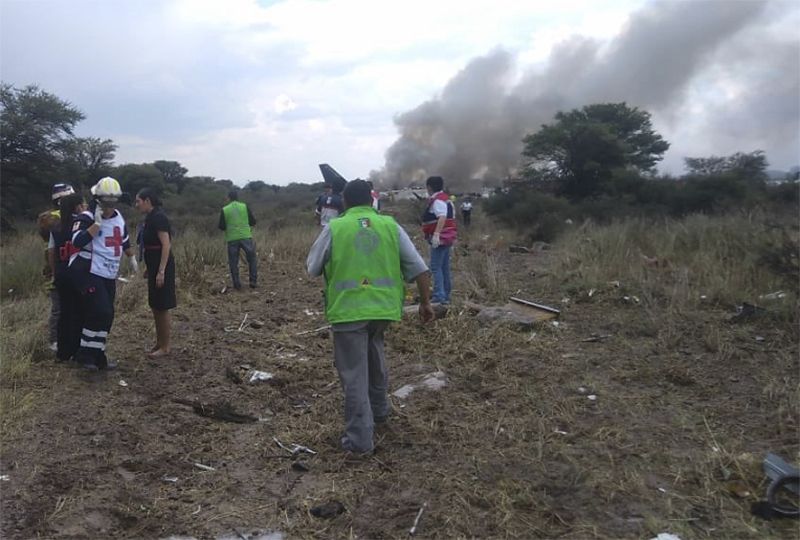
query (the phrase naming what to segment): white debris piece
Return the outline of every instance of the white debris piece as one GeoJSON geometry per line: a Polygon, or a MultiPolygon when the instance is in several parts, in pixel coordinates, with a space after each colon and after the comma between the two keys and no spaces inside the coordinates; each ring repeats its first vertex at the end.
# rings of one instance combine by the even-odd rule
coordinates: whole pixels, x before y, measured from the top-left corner
{"type": "Polygon", "coordinates": [[[680,537],[671,533],[660,533],[655,537],[654,537],[649,540],[681,540],[680,537]]]}
{"type": "Polygon", "coordinates": [[[586,397],[591,401],[595,401],[597,400],[597,396],[593,394],[589,395],[586,397]]]}
{"type": "Polygon", "coordinates": [[[123,380],[119,380],[118,385],[122,387],[127,387],[128,385],[128,383],[127,382],[123,380]]]}
{"type": "Polygon", "coordinates": [[[249,380],[250,384],[251,383],[262,381],[267,381],[274,378],[274,376],[272,373],[256,370],[251,373],[249,380]]]}
{"type": "Polygon", "coordinates": [[[0,481],[8,481],[10,480],[10,476],[8,475],[0,475],[0,481]]]}
{"type": "Polygon", "coordinates": [[[420,388],[426,388],[432,390],[438,390],[446,386],[447,382],[445,373],[441,371],[437,371],[422,377],[420,381],[416,383],[407,384],[395,391],[392,395],[401,399],[405,399],[414,391],[420,388]]]}

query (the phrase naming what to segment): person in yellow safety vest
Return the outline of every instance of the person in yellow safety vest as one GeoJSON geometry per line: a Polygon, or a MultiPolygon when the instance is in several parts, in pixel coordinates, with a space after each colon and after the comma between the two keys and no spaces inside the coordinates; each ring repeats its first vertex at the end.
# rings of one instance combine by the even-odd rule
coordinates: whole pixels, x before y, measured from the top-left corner
{"type": "MultiPolygon", "coordinates": [[[[51,190],[51,198],[52,208],[41,213],[37,219],[37,228],[39,234],[47,244],[45,255],[46,262],[42,272],[45,277],[54,277],[54,273],[56,262],[55,250],[51,234],[59,229],[61,216],[59,206],[61,198],[75,193],[71,185],[64,183],[56,183],[51,190]]],[[[59,294],[52,280],[48,287],[48,292],[51,304],[51,308],[48,323],[48,331],[49,347],[51,351],[56,352],[58,345],[58,322],[60,314],[60,307],[59,294]]]]}
{"type": "Polygon", "coordinates": [[[228,261],[233,285],[236,290],[241,290],[238,262],[240,249],[245,252],[249,271],[249,286],[253,289],[257,288],[257,262],[256,249],[252,237],[251,227],[255,225],[256,221],[248,206],[238,200],[238,190],[231,190],[226,199],[226,206],[221,210],[219,220],[219,229],[224,231],[227,244],[228,261]]]}
{"type": "Polygon", "coordinates": [[[345,412],[345,426],[341,441],[343,450],[359,454],[371,453],[374,449],[373,434],[375,424],[386,422],[390,413],[390,406],[387,396],[388,377],[384,354],[384,333],[390,321],[401,320],[405,289],[404,282],[416,282],[420,297],[419,315],[423,322],[430,322],[434,317],[430,299],[430,279],[427,266],[404,230],[389,216],[378,214],[372,207],[371,191],[366,181],[355,180],[347,184],[343,193],[346,212],[324,228],[312,246],[307,259],[307,269],[310,276],[325,276],[325,316],[332,325],[335,363],[344,392],[345,412]]]}

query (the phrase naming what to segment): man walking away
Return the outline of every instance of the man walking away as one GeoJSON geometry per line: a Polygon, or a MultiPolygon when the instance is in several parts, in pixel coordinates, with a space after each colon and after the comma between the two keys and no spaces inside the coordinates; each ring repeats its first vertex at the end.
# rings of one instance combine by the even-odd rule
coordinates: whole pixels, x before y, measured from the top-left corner
{"type": "Polygon", "coordinates": [[[391,409],[387,396],[388,378],[384,355],[384,332],[390,321],[401,320],[405,288],[404,282],[416,281],[421,300],[419,314],[424,323],[434,319],[430,298],[430,280],[425,263],[406,233],[390,216],[378,214],[372,207],[370,189],[366,181],[354,180],[344,190],[345,213],[324,228],[312,246],[307,259],[307,270],[311,276],[325,275],[325,313],[333,328],[335,364],[344,393],[345,428],[340,442],[344,450],[360,454],[372,452],[374,424],[386,421],[391,409]]]}
{"type": "Polygon", "coordinates": [[[238,201],[238,194],[237,190],[231,190],[226,199],[226,204],[221,211],[219,221],[219,229],[224,231],[227,244],[228,259],[233,285],[236,290],[241,290],[238,261],[240,249],[245,252],[249,270],[249,288],[257,288],[257,260],[255,247],[252,238],[251,227],[255,225],[256,221],[249,208],[245,203],[238,201]]]}

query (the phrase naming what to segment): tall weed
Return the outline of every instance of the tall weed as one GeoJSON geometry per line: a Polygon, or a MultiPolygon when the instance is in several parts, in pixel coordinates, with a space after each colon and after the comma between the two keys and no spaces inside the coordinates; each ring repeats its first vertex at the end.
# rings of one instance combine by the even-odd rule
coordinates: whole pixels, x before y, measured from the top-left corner
{"type": "MultiPolygon", "coordinates": [[[[740,304],[744,301],[756,303],[760,296],[785,288],[785,276],[777,274],[767,265],[759,263],[764,247],[780,238],[781,232],[767,226],[763,217],[755,215],[737,215],[717,216],[693,215],[681,220],[667,219],[654,222],[642,219],[634,219],[602,226],[587,223],[562,237],[557,244],[556,272],[583,287],[602,287],[609,282],[618,281],[628,288],[635,288],[645,299],[679,308],[687,302],[712,301],[730,305],[740,304]]],[[[789,309],[797,301],[796,293],[785,296],[783,304],[789,309]]]]}

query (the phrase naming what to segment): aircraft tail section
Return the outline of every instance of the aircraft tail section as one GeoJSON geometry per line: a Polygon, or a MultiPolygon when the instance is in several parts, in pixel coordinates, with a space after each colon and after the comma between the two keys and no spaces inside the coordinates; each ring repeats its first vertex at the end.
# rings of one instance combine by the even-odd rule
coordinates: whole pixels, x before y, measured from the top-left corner
{"type": "Polygon", "coordinates": [[[333,188],[334,192],[341,192],[344,188],[347,182],[345,178],[340,175],[337,171],[327,164],[318,164],[325,183],[330,184],[333,188]]]}

